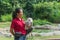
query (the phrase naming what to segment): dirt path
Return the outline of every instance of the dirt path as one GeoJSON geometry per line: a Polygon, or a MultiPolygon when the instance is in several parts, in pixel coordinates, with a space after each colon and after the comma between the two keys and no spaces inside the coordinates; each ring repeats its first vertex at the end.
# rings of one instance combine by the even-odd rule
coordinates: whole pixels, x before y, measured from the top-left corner
{"type": "Polygon", "coordinates": [[[60,40],[60,38],[48,38],[50,39],[46,39],[49,40],[60,40]]]}

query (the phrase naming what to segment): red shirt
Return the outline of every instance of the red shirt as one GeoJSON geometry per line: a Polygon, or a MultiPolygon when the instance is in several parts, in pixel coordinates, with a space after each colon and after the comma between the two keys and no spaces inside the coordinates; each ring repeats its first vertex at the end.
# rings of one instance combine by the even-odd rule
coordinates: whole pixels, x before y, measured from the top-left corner
{"type": "Polygon", "coordinates": [[[11,28],[13,28],[15,32],[20,32],[25,35],[26,33],[25,27],[25,23],[23,19],[22,19],[17,18],[13,19],[11,24],[11,28]]]}

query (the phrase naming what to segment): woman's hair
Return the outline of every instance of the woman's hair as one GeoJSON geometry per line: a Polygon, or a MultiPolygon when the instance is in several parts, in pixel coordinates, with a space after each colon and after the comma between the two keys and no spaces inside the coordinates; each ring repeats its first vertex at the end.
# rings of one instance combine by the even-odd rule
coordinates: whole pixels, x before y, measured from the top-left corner
{"type": "Polygon", "coordinates": [[[12,17],[12,19],[15,19],[17,15],[18,12],[19,14],[21,9],[22,10],[21,8],[16,8],[14,12],[13,10],[12,17]]]}

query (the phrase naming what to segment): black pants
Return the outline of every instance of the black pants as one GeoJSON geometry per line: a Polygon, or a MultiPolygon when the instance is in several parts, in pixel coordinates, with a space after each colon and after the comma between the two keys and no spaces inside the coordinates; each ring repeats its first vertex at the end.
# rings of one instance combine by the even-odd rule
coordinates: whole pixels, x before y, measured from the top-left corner
{"type": "Polygon", "coordinates": [[[14,40],[26,40],[26,35],[24,35],[20,33],[15,33],[14,38],[14,40]]]}

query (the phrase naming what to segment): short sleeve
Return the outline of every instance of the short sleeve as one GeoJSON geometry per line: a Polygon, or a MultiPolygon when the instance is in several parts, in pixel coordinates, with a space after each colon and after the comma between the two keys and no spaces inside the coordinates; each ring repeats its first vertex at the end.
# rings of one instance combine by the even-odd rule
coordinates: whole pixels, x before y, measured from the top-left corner
{"type": "Polygon", "coordinates": [[[13,20],[11,23],[11,28],[15,29],[14,28],[15,26],[15,22],[13,20]]]}

